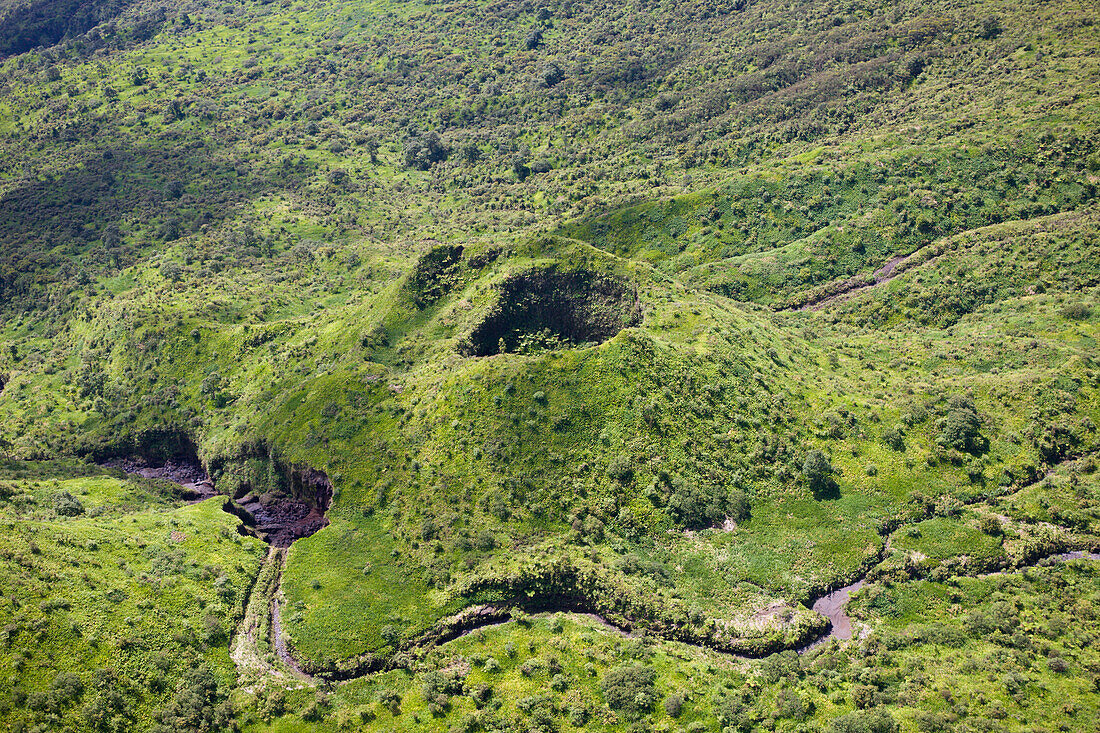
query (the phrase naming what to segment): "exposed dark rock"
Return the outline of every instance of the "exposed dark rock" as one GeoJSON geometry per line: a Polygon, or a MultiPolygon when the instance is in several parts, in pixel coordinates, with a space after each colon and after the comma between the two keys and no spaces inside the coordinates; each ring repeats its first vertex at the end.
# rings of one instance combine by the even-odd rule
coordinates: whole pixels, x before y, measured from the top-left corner
{"type": "Polygon", "coordinates": [[[160,465],[151,465],[143,457],[135,457],[110,459],[103,462],[103,466],[122,470],[129,474],[134,474],[151,479],[163,479],[182,486],[182,498],[190,500],[201,500],[215,496],[217,492],[212,481],[197,459],[189,460],[186,457],[174,460],[169,460],[160,465]]]}
{"type": "MultiPolygon", "coordinates": [[[[226,481],[221,491],[237,497],[228,496],[223,509],[241,519],[244,524],[241,530],[279,547],[287,547],[296,539],[311,535],[329,523],[325,514],[331,504],[333,493],[331,481],[325,472],[306,466],[284,464],[263,452],[275,477],[268,486],[252,487],[247,480],[226,481]]],[[[133,451],[99,458],[99,464],[151,479],[163,479],[180,485],[180,498],[197,501],[212,497],[220,493],[210,473],[226,479],[225,468],[237,466],[235,462],[222,460],[207,468],[199,458],[194,442],[186,435],[170,430],[147,431],[139,442],[127,446],[133,451]]]]}
{"type": "Polygon", "coordinates": [[[226,509],[243,520],[251,533],[277,547],[287,547],[296,539],[312,535],[329,523],[325,513],[331,504],[333,494],[331,481],[325,472],[309,467],[292,465],[283,469],[288,489],[286,495],[266,495],[259,497],[251,493],[246,493],[235,500],[227,501],[226,509]]]}

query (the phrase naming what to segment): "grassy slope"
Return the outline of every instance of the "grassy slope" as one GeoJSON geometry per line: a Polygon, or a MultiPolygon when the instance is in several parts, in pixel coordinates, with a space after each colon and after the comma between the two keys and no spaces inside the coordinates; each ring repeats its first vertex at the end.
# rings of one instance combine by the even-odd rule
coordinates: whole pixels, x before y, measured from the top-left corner
{"type": "Polygon", "coordinates": [[[104,726],[150,726],[154,710],[171,702],[179,680],[190,670],[206,663],[226,690],[236,680],[227,644],[259,564],[260,542],[237,535],[234,518],[222,512],[219,499],[183,507],[150,494],[147,486],[77,469],[77,477],[67,478],[64,467],[57,478],[46,479],[54,470],[50,465],[5,467],[0,484],[4,487],[2,556],[4,652],[0,658],[5,674],[5,718],[14,725],[83,726],[88,721],[105,720],[104,726]],[[53,508],[59,493],[67,492],[84,506],[83,516],[59,516],[53,508]],[[73,695],[58,695],[56,679],[74,673],[83,680],[83,691],[73,695]]]}
{"type": "Polygon", "coordinates": [[[141,442],[148,429],[171,424],[196,436],[204,457],[225,464],[221,487],[265,475],[264,453],[326,469],[339,489],[330,528],[293,546],[284,579],[289,637],[308,665],[325,667],[366,652],[385,652],[464,606],[521,588],[547,599],[563,587],[530,585],[545,568],[572,567],[589,602],[618,621],[757,650],[804,634],[814,622],[797,603],[884,560],[881,576],[946,576],[1095,542],[1095,493],[1061,474],[1032,484],[1058,461],[1097,450],[1096,304],[1096,43],[1089,7],[994,3],[966,7],[795,4],[779,15],[763,1],[726,15],[701,7],[584,6],[540,22],[532,8],[305,3],[180,8],[148,42],[120,41],[97,57],[88,40],[6,61],[1,112],[4,239],[0,437],[23,458],[141,442]],[[494,304],[496,283],[548,261],[614,274],[637,288],[645,320],[603,345],[568,351],[465,359],[456,348],[494,304]],[[431,237],[504,254],[484,266],[467,266],[441,301],[418,308],[404,278],[431,237]],[[696,487],[741,488],[753,509],[734,531],[685,531],[673,506],[696,487]],[[989,450],[964,453],[936,444],[951,396],[971,395],[989,450]],[[812,301],[911,251],[900,276],[816,312],[770,312],[812,301]],[[453,154],[426,172],[404,164],[408,140],[437,129],[453,154]],[[837,471],[835,490],[815,494],[801,477],[806,452],[821,448],[837,471]],[[541,49],[522,50],[527,32],[545,25],[541,49]],[[898,425],[905,449],[887,447],[882,433],[898,425]],[[540,82],[552,61],[564,72],[556,86],[540,82]],[[1004,535],[981,531],[1001,514],[1004,535]]]}

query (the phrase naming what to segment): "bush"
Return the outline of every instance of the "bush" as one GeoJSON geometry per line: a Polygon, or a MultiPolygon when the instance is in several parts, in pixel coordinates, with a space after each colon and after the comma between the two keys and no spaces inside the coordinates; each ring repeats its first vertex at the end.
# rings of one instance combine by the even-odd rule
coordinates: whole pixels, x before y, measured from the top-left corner
{"type": "Polygon", "coordinates": [[[988,443],[980,433],[981,425],[981,420],[969,398],[953,397],[949,402],[947,415],[939,421],[940,432],[936,442],[944,448],[967,452],[974,454],[982,452],[986,449],[988,443]]]}
{"type": "Polygon", "coordinates": [[[640,665],[623,665],[610,670],[600,683],[606,702],[612,709],[634,714],[640,714],[650,709],[655,699],[656,693],[654,685],[657,673],[651,668],[640,665]]]}
{"type": "Polygon", "coordinates": [[[159,733],[171,731],[184,731],[198,733],[228,730],[233,727],[233,710],[224,693],[219,687],[218,680],[209,667],[202,666],[191,671],[180,684],[174,698],[167,706],[156,712],[155,716],[160,724],[153,729],[159,733]]]}
{"type": "Polygon", "coordinates": [[[84,690],[83,684],[81,680],[77,675],[70,673],[61,673],[54,680],[51,685],[50,694],[58,703],[62,705],[74,702],[80,698],[84,690]]]}
{"type": "Polygon", "coordinates": [[[389,710],[392,715],[398,715],[401,711],[400,704],[401,706],[402,696],[398,691],[390,689],[381,689],[378,694],[378,701],[389,710]]]}
{"type": "Polygon", "coordinates": [[[888,712],[880,708],[876,708],[871,710],[854,712],[834,719],[831,724],[831,730],[835,733],[897,733],[898,729],[897,723],[888,712]]]}
{"type": "Polygon", "coordinates": [[[898,427],[889,428],[883,432],[882,437],[884,444],[896,451],[905,451],[904,435],[903,431],[898,427]]]}
{"type": "Polygon", "coordinates": [[[607,474],[611,478],[624,483],[630,480],[633,476],[633,457],[628,454],[621,454],[612,459],[608,467],[607,474]]]}
{"type": "Polygon", "coordinates": [[[672,492],[669,496],[667,506],[671,516],[680,526],[690,529],[698,529],[718,524],[728,517],[739,523],[749,517],[751,505],[745,492],[736,488],[728,490],[722,486],[705,483],[694,483],[676,480],[672,492]]]}
{"type": "Polygon", "coordinates": [[[822,451],[814,449],[807,454],[802,467],[803,475],[815,498],[821,498],[833,493],[836,488],[836,483],[831,476],[835,470],[822,451]]]}
{"type": "Polygon", "coordinates": [[[85,509],[81,502],[66,491],[64,491],[53,496],[53,506],[56,513],[61,516],[76,516],[84,513],[85,509]]]}
{"type": "Polygon", "coordinates": [[[95,672],[93,679],[94,693],[85,705],[82,711],[85,720],[90,728],[99,731],[118,731],[129,730],[132,722],[132,713],[131,702],[119,691],[126,688],[126,680],[110,669],[102,669],[95,672]]]}
{"type": "Polygon", "coordinates": [[[451,695],[461,694],[463,690],[463,680],[458,674],[452,671],[444,673],[432,670],[425,674],[422,691],[424,699],[433,716],[439,716],[445,714],[450,705],[451,695]]]}
{"type": "Polygon", "coordinates": [[[686,695],[682,692],[678,692],[669,696],[664,702],[664,708],[667,714],[673,718],[678,718],[682,711],[683,706],[686,700],[686,695]]]}
{"type": "Polygon", "coordinates": [[[807,705],[796,691],[789,688],[784,688],[780,692],[776,700],[776,716],[779,718],[788,718],[798,720],[804,720],[813,712],[813,704],[807,705]]]}
{"type": "Polygon", "coordinates": [[[1001,521],[997,517],[990,515],[983,515],[979,521],[981,531],[985,534],[994,537],[1000,537],[1003,533],[1003,529],[1001,521]]]}
{"type": "Polygon", "coordinates": [[[404,160],[407,167],[427,171],[433,164],[446,160],[450,152],[449,148],[444,145],[438,133],[433,132],[415,135],[406,140],[404,155],[404,160]]]}
{"type": "Polygon", "coordinates": [[[1090,318],[1092,312],[1091,307],[1084,303],[1076,302],[1065,305],[1059,312],[1065,318],[1070,320],[1081,321],[1090,318]]]}

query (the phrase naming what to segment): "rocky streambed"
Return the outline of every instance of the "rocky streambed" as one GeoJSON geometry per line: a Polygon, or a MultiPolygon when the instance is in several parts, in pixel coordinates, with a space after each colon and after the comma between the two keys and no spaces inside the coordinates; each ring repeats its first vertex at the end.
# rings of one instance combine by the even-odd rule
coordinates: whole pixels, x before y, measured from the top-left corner
{"type": "MultiPolygon", "coordinates": [[[[243,523],[243,531],[261,539],[276,547],[288,547],[297,539],[312,535],[329,523],[325,515],[332,501],[332,483],[324,472],[312,468],[292,466],[286,469],[290,493],[276,496],[246,493],[238,498],[225,497],[224,510],[238,517],[243,523]]],[[[220,495],[213,480],[197,457],[181,455],[164,461],[153,461],[137,455],[104,460],[101,465],[145,478],[165,480],[180,485],[180,496],[188,501],[197,502],[220,495]]]]}
{"type": "MultiPolygon", "coordinates": [[[[243,532],[259,537],[271,545],[273,552],[288,547],[297,539],[310,536],[328,524],[326,513],[332,501],[332,485],[326,473],[307,467],[288,467],[286,478],[292,492],[280,497],[260,496],[250,492],[236,498],[226,497],[223,508],[241,519],[243,532]]],[[[147,461],[139,456],[104,460],[103,465],[147,478],[166,480],[181,485],[184,497],[191,501],[199,501],[218,495],[215,485],[198,459],[177,458],[159,463],[147,461]]],[[[832,639],[850,640],[857,630],[846,610],[850,596],[867,584],[866,576],[856,581],[814,599],[810,608],[828,619],[828,629],[818,637],[798,649],[800,654],[813,650],[832,639]]],[[[430,645],[442,643],[470,632],[504,622],[510,617],[506,608],[485,608],[459,614],[450,626],[425,635],[425,642],[430,645]]],[[[302,671],[283,635],[276,580],[274,586],[262,601],[270,622],[271,646],[279,659],[298,679],[313,682],[302,671]]],[[[1073,550],[1036,559],[1029,566],[1063,562],[1080,559],[1100,560],[1100,553],[1073,550]]],[[[605,626],[621,633],[631,633],[596,614],[585,613],[605,626]]],[[[349,673],[333,675],[337,679],[348,679],[357,675],[349,669],[349,673]]],[[[284,556],[280,552],[275,561],[281,567],[284,556]]],[[[380,669],[388,666],[381,660],[374,660],[380,669]]],[[[561,608],[566,611],[578,611],[573,608],[561,608]]]]}
{"type": "Polygon", "coordinates": [[[217,495],[214,484],[200,463],[187,459],[170,460],[157,464],[151,464],[142,457],[132,457],[111,459],[101,463],[104,467],[121,470],[128,474],[140,476],[144,478],[165,480],[179,485],[184,490],[180,493],[184,499],[197,502],[217,495]]]}

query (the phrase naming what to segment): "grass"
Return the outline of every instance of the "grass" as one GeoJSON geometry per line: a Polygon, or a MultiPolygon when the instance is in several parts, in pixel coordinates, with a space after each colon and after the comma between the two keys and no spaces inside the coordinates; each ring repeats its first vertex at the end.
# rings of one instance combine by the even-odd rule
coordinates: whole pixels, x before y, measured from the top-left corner
{"type": "MultiPolygon", "coordinates": [[[[0,61],[0,451],[28,462],[0,477],[11,573],[2,606],[18,626],[8,647],[13,702],[0,718],[33,726],[90,726],[82,711],[109,686],[94,670],[115,668],[134,728],[151,728],[188,684],[184,670],[205,662],[222,683],[207,707],[235,698],[243,725],[274,729],[535,727],[631,729],[637,722],[603,707],[599,679],[631,659],[657,666],[659,696],[640,724],[658,729],[818,729],[858,708],[886,707],[905,731],[967,726],[968,715],[1012,726],[1081,726],[1094,702],[1041,659],[1049,639],[1028,626],[1029,643],[942,632],[963,616],[1033,593],[1036,618],[1068,578],[1086,599],[1094,582],[1086,568],[1056,568],[1019,581],[953,577],[1024,566],[1051,552],[1096,546],[1097,361],[1097,54],[1093,7],[982,1],[965,6],[755,2],[736,9],[598,4],[548,9],[378,1],[173,8],[149,35],[134,28],[152,7],[139,1],[110,29],[0,61]],[[242,689],[232,678],[227,641],[204,631],[208,615],[227,633],[244,610],[242,595],[226,602],[212,585],[249,586],[262,553],[214,503],[180,507],[170,488],[53,459],[150,452],[165,434],[191,438],[223,493],[279,494],[287,465],[324,469],[336,488],[328,527],[291,547],[281,585],[288,642],[309,670],[330,672],[369,658],[402,667],[331,691],[242,689]],[[578,331],[543,318],[561,333],[502,332],[508,353],[468,357],[473,336],[545,294],[515,286],[553,269],[618,282],[642,318],[602,341],[550,348],[578,331]],[[676,644],[673,637],[756,653],[802,643],[823,623],[804,604],[871,571],[872,586],[858,602],[870,640],[805,658],[742,663],[676,644]],[[436,650],[399,648],[472,605],[521,599],[529,608],[571,604],[593,608],[646,638],[624,641],[575,618],[509,624],[436,650]],[[469,690],[496,678],[498,707],[459,693],[437,718],[422,692],[426,674],[482,652],[498,658],[500,673],[470,661],[469,690]],[[85,698],[58,711],[44,698],[66,644],[75,645],[85,698]],[[964,654],[1032,676],[1022,688],[994,692],[964,654]],[[518,668],[550,647],[563,661],[568,689],[544,692],[554,676],[518,668]],[[1026,709],[1013,695],[1042,685],[1072,700],[1075,709],[1026,709]],[[450,154],[422,171],[405,149],[434,131],[450,154]],[[802,474],[815,449],[833,470],[816,486],[802,474]],[[453,268],[431,269],[441,242],[464,247],[453,268]],[[657,705],[679,688],[691,692],[680,720],[657,705]],[[383,686],[403,694],[401,715],[376,698],[383,686]],[[902,256],[887,282],[873,273],[902,256]],[[573,704],[587,711],[584,724],[569,723],[573,704]]],[[[1082,671],[1092,662],[1080,644],[1065,662],[1082,671]]]]}
{"type": "MultiPolygon", "coordinates": [[[[177,682],[192,668],[206,663],[226,688],[236,680],[227,646],[263,553],[259,542],[236,534],[236,519],[223,512],[218,499],[184,507],[148,497],[146,485],[95,474],[79,478],[7,481],[6,485],[23,491],[8,497],[2,507],[5,537],[0,542],[0,562],[4,563],[1,614],[5,644],[0,663],[5,670],[5,718],[14,725],[79,726],[105,703],[103,683],[126,692],[116,713],[121,724],[149,727],[155,710],[172,700],[177,682]],[[49,500],[60,488],[85,503],[86,515],[69,518],[53,514],[49,500]],[[56,679],[73,673],[82,681],[83,692],[56,704],[46,698],[56,679]]],[[[43,467],[27,466],[32,475],[43,473],[43,467]]]]}

